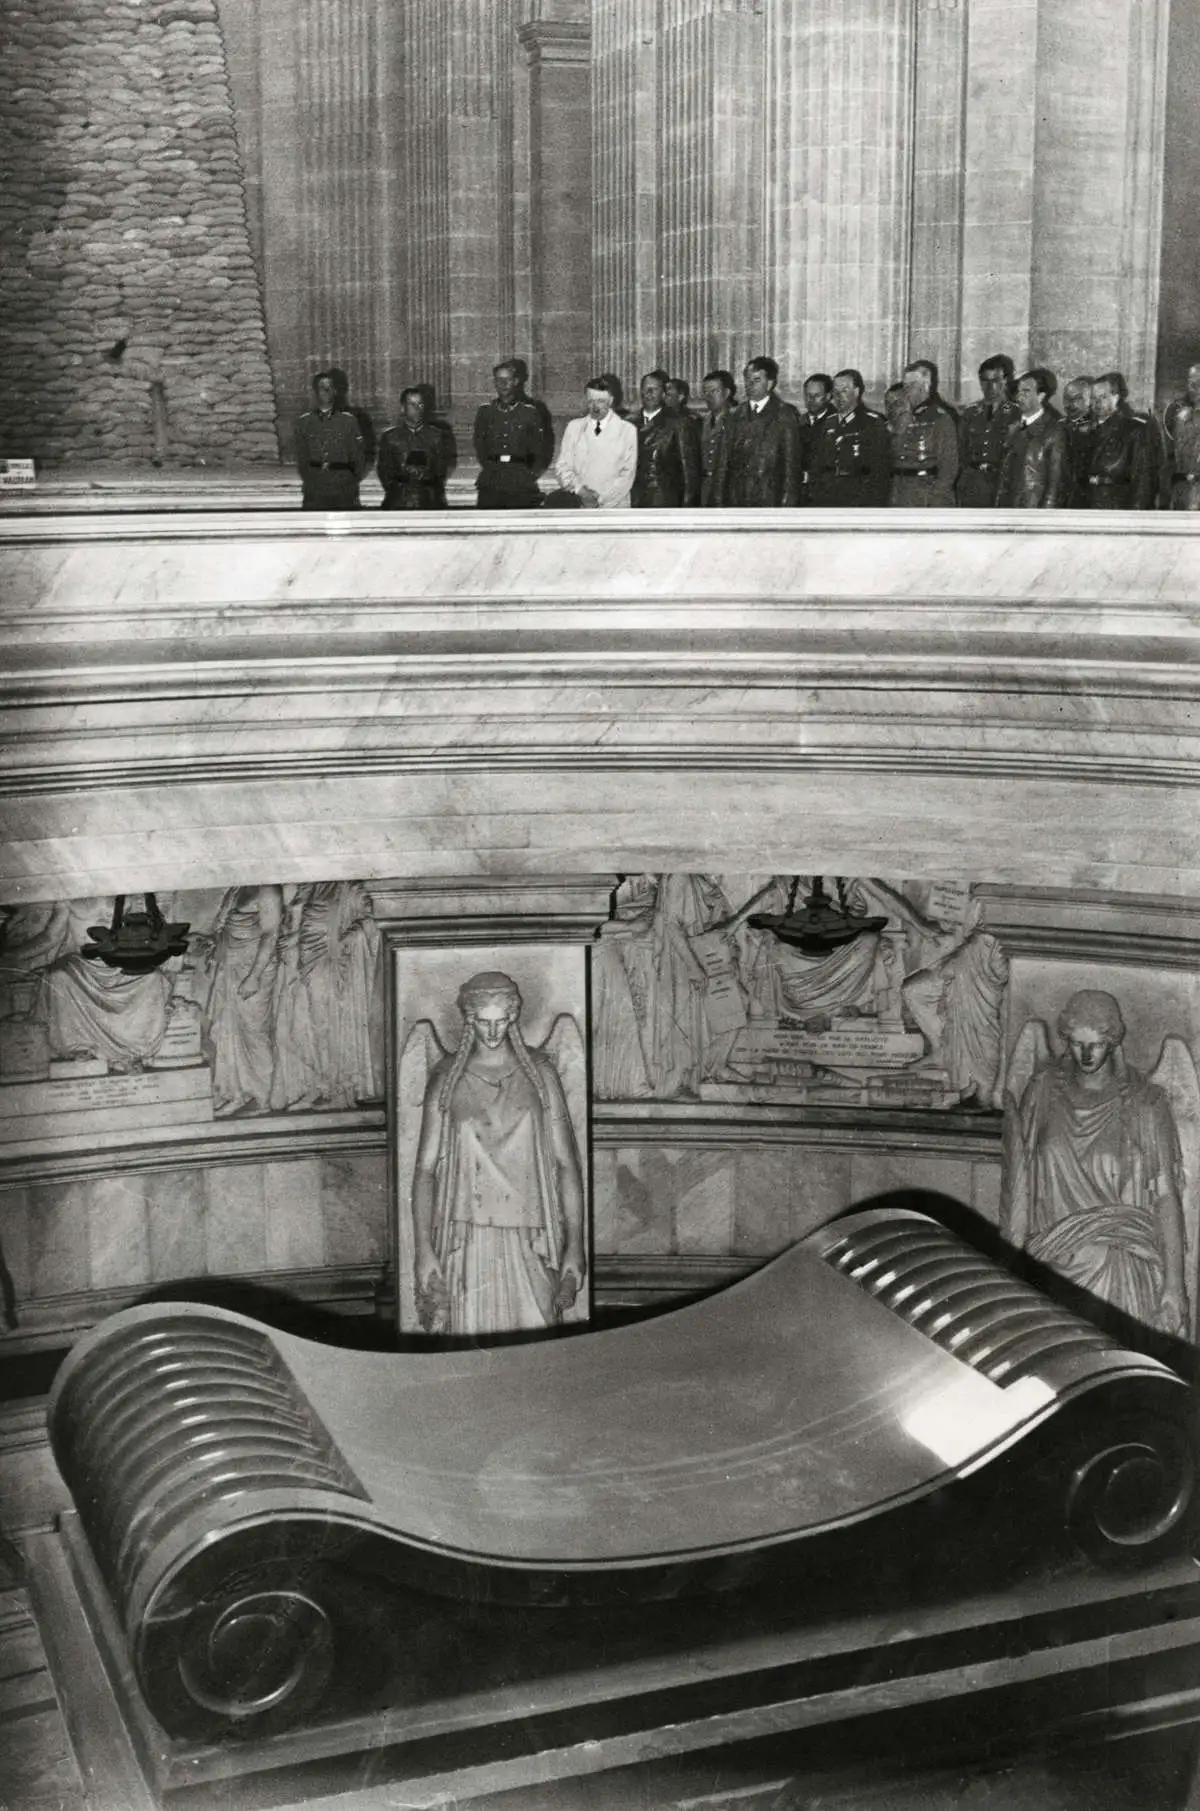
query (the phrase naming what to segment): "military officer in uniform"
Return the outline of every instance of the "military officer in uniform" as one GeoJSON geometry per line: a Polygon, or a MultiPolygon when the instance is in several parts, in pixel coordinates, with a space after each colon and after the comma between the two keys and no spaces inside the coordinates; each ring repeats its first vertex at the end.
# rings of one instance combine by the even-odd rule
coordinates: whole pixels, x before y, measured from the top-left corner
{"type": "Polygon", "coordinates": [[[350,410],[338,406],[336,385],[328,370],[317,373],[312,382],[316,406],[298,419],[295,430],[295,455],[302,485],[302,510],[342,511],[360,508],[359,485],[368,465],[358,424],[350,410]]]}
{"type": "Polygon", "coordinates": [[[1163,455],[1161,504],[1169,510],[1200,511],[1200,362],[1188,368],[1185,393],[1168,403],[1162,422],[1163,455]]]}
{"type": "Polygon", "coordinates": [[[701,478],[699,441],[685,415],[666,406],[667,373],[658,369],[645,374],[640,383],[642,407],[630,418],[638,436],[637,470],[632,493],[633,508],[692,507],[700,502],[701,478]]]}
{"type": "Polygon", "coordinates": [[[1002,460],[996,507],[1007,508],[1059,508],[1068,506],[1070,494],[1070,457],[1062,418],[1050,402],[1058,383],[1053,373],[1040,367],[1027,371],[1018,379],[1016,397],[1021,419],[1010,431],[1002,460]]]}
{"type": "Polygon", "coordinates": [[[401,395],[401,420],[384,431],[378,447],[378,475],[384,491],[382,509],[442,509],[446,507],[445,482],[456,459],[453,438],[447,429],[426,419],[426,386],[411,385],[401,395]]]}
{"type": "Polygon", "coordinates": [[[1015,370],[1012,358],[1002,354],[983,360],[978,373],[982,397],[963,410],[959,423],[959,472],[957,484],[957,503],[962,508],[989,508],[995,505],[1000,465],[1009,430],[1019,422],[1020,412],[1013,400],[1015,370]]]}
{"type": "Polygon", "coordinates": [[[701,486],[700,503],[706,507],[717,506],[721,502],[716,490],[716,476],[720,467],[722,447],[732,421],[736,397],[736,384],[731,372],[717,368],[706,375],[701,386],[708,411],[701,425],[701,486]]]}
{"type": "Polygon", "coordinates": [[[1092,408],[1096,428],[1091,438],[1087,474],[1091,509],[1154,509],[1159,479],[1151,435],[1151,423],[1128,407],[1126,379],[1119,372],[1110,372],[1096,378],[1092,385],[1092,408]]]}
{"type": "Polygon", "coordinates": [[[1089,479],[1091,447],[1096,428],[1092,405],[1094,377],[1082,374],[1068,381],[1063,390],[1063,423],[1066,434],[1070,461],[1070,478],[1069,507],[1086,508],[1091,506],[1089,479]]]}
{"type": "Polygon", "coordinates": [[[957,424],[954,415],[937,394],[937,367],[931,360],[919,359],[906,366],[902,379],[909,402],[909,418],[902,434],[897,434],[893,441],[894,460],[890,499],[893,505],[905,507],[954,507],[959,461],[957,424]]]}
{"type": "Polygon", "coordinates": [[[813,438],[807,501],[815,507],[881,507],[888,503],[892,461],[888,430],[883,417],[863,404],[864,378],[857,369],[847,368],[833,375],[833,414],[820,423],[813,438]]]}
{"type": "Polygon", "coordinates": [[[347,410],[355,417],[363,444],[368,471],[375,462],[377,447],[377,437],[372,417],[368,411],[349,402],[349,380],[346,371],[339,367],[330,367],[328,374],[334,385],[336,406],[340,409],[347,410]]]}
{"type": "Polygon", "coordinates": [[[552,421],[545,405],[526,396],[527,368],[521,359],[506,359],[493,368],[497,399],[478,408],[473,429],[474,446],[480,469],[476,482],[479,509],[519,509],[539,507],[542,499],[537,480],[552,460],[554,448],[552,421]]]}

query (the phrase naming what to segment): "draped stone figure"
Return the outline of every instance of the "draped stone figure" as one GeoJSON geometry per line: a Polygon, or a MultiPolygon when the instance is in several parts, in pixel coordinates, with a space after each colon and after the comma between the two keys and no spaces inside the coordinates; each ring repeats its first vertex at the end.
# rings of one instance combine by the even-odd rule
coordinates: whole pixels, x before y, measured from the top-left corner
{"type": "Polygon", "coordinates": [[[398,1085],[402,1118],[420,1089],[420,1128],[410,1186],[417,1317],[426,1332],[471,1336],[552,1327],[572,1308],[585,1279],[584,1183],[568,1092],[580,1110],[587,1069],[578,1024],[567,1014],[559,1014],[543,1047],[527,1047],[520,1030],[521,995],[511,976],[490,970],[467,979],[457,995],[464,1026],[457,1050],[447,1053],[428,1019],[415,1023],[400,1058],[398,1085]]]}
{"type": "Polygon", "coordinates": [[[313,1106],[346,1109],[380,1094],[380,1076],[373,1027],[379,935],[369,895],[359,882],[308,883],[297,888],[283,919],[273,1000],[276,1057],[269,1103],[274,1110],[313,1106]]]}
{"type": "Polygon", "coordinates": [[[1105,991],[1083,990],[1070,997],[1056,1023],[1064,1049],[1054,1056],[1042,1021],[1030,1020],[1022,1031],[1009,1066],[1001,1229],[1010,1240],[1086,1289],[1149,1326],[1171,1334],[1194,1335],[1194,1301],[1189,1305],[1185,1248],[1195,1241],[1197,1126],[1200,1121],[1200,1086],[1191,1052],[1181,1038],[1169,1037],[1149,1079],[1127,1063],[1121,1048],[1126,1031],[1117,999],[1105,991]]]}
{"type": "Polygon", "coordinates": [[[221,1114],[264,1112],[270,1105],[275,1056],[274,1007],[283,916],[283,893],[278,885],[230,888],[222,899],[211,936],[212,977],[204,1017],[204,1035],[211,1052],[215,1110],[221,1114]]]}
{"type": "Polygon", "coordinates": [[[44,1028],[49,1053],[53,1058],[99,1057],[115,1072],[139,1068],[150,1060],[165,1035],[173,977],[163,969],[135,976],[84,959],[78,952],[88,937],[88,926],[111,917],[111,901],[89,899],[12,908],[6,918],[0,991],[0,1016],[28,1016],[44,1028]],[[29,996],[31,1003],[14,1011],[13,999],[29,996]]]}

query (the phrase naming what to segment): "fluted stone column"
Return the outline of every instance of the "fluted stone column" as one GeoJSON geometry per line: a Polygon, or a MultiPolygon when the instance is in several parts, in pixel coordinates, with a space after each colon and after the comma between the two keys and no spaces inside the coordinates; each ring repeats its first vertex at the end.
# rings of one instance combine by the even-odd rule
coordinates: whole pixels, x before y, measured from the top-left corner
{"type": "Polygon", "coordinates": [[[767,140],[772,162],[768,175],[766,340],[783,367],[783,387],[797,387],[808,369],[849,363],[860,367],[874,393],[895,375],[907,355],[913,130],[913,68],[917,0],[813,0],[800,7],[791,0],[767,0],[768,95],[767,140]]]}
{"type": "Polygon", "coordinates": [[[968,0],[918,0],[914,95],[912,233],[909,315],[909,357],[924,356],[937,360],[947,394],[968,394],[974,374],[960,373],[961,355],[965,93],[968,0]]]}
{"type": "Polygon", "coordinates": [[[491,367],[499,358],[521,350],[514,346],[513,198],[512,163],[513,115],[513,70],[517,52],[515,0],[433,0],[446,13],[449,40],[446,197],[450,391],[456,409],[468,409],[493,395],[491,367]]]}
{"type": "Polygon", "coordinates": [[[659,342],[658,289],[659,272],[657,170],[658,100],[657,0],[596,0],[593,7],[592,126],[594,200],[593,309],[595,364],[631,380],[659,342]]]}
{"type": "Polygon", "coordinates": [[[526,117],[517,123],[515,142],[524,147],[528,174],[528,298],[532,386],[555,414],[578,412],[582,388],[592,370],[591,173],[591,36],[587,5],[567,0],[544,0],[537,15],[520,24],[518,35],[528,61],[528,78],[521,88],[526,117]]]}
{"type": "Polygon", "coordinates": [[[594,8],[593,154],[596,186],[594,300],[598,362],[632,379],[655,362],[695,381],[714,363],[738,368],[751,351],[760,350],[762,306],[763,80],[761,0],[598,0],[594,8]]]}
{"type": "Polygon", "coordinates": [[[1165,0],[1091,0],[1083,9],[1068,0],[1039,0],[1037,142],[1032,245],[1031,351],[1063,378],[1082,370],[1123,369],[1137,403],[1152,399],[1160,265],[1167,11],[1165,0]]]}

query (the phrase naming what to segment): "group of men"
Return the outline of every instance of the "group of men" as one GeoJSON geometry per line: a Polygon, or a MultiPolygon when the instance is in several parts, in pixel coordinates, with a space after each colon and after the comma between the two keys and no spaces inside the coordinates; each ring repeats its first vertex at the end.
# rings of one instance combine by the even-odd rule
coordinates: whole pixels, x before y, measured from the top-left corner
{"type": "MultiPolygon", "coordinates": [[[[528,371],[522,359],[504,359],[493,370],[496,398],[478,409],[473,432],[478,507],[490,509],[653,507],[846,507],[1200,509],[1200,362],[1189,368],[1186,391],[1158,417],[1133,410],[1122,374],[1080,375],[1066,383],[1058,411],[1056,375],[1040,366],[1017,375],[1011,357],[998,353],[979,366],[980,398],[958,412],[939,395],[937,366],[929,359],[914,359],[887,392],[883,414],[864,404],[864,376],[853,368],[806,378],[801,409],[778,396],[779,366],[767,355],[751,358],[742,373],[743,398],[730,371],[715,369],[702,379],[703,413],[691,411],[689,384],[657,368],[641,377],[639,409],[624,410],[620,380],[608,373],[587,380],[586,413],[566,426],[556,460],[553,423],[546,405],[527,394],[528,371]]],[[[312,380],[317,405],[296,424],[296,451],[305,509],[357,509],[360,481],[375,459],[385,509],[446,508],[446,483],[458,459],[453,430],[434,414],[431,387],[412,384],[402,394],[399,420],[376,440],[369,416],[349,404],[345,373],[333,368],[312,380]]]]}

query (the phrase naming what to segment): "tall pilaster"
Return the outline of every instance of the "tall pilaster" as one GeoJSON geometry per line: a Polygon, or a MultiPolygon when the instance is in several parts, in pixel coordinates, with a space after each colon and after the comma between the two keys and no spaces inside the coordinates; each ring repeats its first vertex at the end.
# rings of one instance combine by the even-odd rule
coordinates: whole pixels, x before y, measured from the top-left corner
{"type": "Polygon", "coordinates": [[[925,356],[937,360],[948,395],[960,392],[963,237],[965,94],[967,30],[967,0],[918,0],[914,89],[912,239],[909,312],[909,357],[925,356]]]}
{"type": "Polygon", "coordinates": [[[762,203],[762,12],[755,0],[659,0],[659,148],[660,354],[670,370],[697,378],[713,365],[729,365],[736,371],[758,347],[762,306],[761,237],[762,203]]]}
{"type": "Polygon", "coordinates": [[[445,77],[449,62],[449,16],[443,0],[410,0],[405,9],[407,36],[397,78],[396,157],[399,177],[394,186],[394,203],[405,256],[398,262],[397,279],[403,305],[402,352],[407,375],[400,380],[432,383],[443,407],[450,393],[449,242],[448,174],[449,162],[445,77]]]}
{"type": "Polygon", "coordinates": [[[491,368],[498,358],[521,350],[514,346],[513,189],[512,168],[514,62],[517,54],[515,0],[432,0],[445,11],[448,35],[447,178],[446,188],[450,390],[455,407],[469,407],[492,396],[491,368]]]}
{"type": "Polygon", "coordinates": [[[592,368],[591,69],[591,34],[586,7],[556,0],[520,26],[518,35],[528,61],[528,77],[521,90],[527,112],[514,141],[526,147],[528,192],[528,282],[532,386],[556,415],[578,410],[583,385],[592,368]]]}
{"type": "Polygon", "coordinates": [[[658,99],[657,0],[594,0],[592,137],[594,194],[593,331],[596,364],[632,380],[657,345],[659,272],[657,172],[658,99]]]}
{"type": "Polygon", "coordinates": [[[783,387],[794,389],[813,366],[857,365],[875,393],[894,376],[907,354],[913,139],[913,71],[916,0],[813,0],[801,7],[792,0],[767,0],[768,101],[766,142],[773,155],[768,177],[766,340],[783,367],[783,387]]]}
{"type": "Polygon", "coordinates": [[[968,394],[980,361],[992,354],[1006,352],[1021,366],[1029,357],[1037,105],[1038,0],[969,0],[967,58],[968,105],[965,126],[961,373],[968,394]]]}

